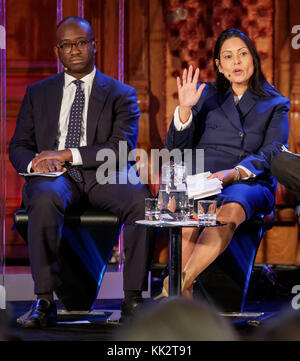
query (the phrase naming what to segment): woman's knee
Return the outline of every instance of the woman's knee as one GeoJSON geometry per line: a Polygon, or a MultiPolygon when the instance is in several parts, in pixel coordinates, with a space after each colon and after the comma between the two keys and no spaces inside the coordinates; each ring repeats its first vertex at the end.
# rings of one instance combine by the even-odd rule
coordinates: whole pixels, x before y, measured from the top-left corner
{"type": "Polygon", "coordinates": [[[240,204],[232,202],[233,203],[228,203],[222,206],[217,209],[217,220],[222,223],[227,223],[230,228],[235,229],[244,221],[246,220],[246,214],[243,208],[240,204]]]}

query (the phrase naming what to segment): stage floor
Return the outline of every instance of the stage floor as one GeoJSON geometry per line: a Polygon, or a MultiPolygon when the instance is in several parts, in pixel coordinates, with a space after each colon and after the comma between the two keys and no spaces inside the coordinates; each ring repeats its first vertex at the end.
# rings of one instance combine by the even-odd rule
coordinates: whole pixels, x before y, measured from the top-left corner
{"type": "MultiPolygon", "coordinates": [[[[54,327],[41,330],[31,330],[23,329],[16,323],[16,319],[30,309],[31,301],[11,301],[7,302],[7,311],[0,311],[5,314],[3,319],[8,317],[8,339],[12,340],[33,341],[115,341],[119,331],[124,326],[117,323],[106,323],[107,317],[115,311],[119,312],[122,300],[120,299],[97,299],[94,309],[90,314],[84,314],[68,315],[64,313],[59,301],[56,301],[59,311],[58,324],[54,327]]],[[[290,292],[292,285],[300,284],[299,271],[299,267],[275,267],[278,285],[270,280],[258,278],[256,274],[261,274],[262,266],[257,266],[254,270],[253,279],[256,283],[251,286],[250,298],[247,302],[243,314],[223,314],[222,317],[226,317],[232,325],[242,341],[256,340],[257,331],[268,321],[277,317],[281,311],[292,307],[291,300],[294,295],[290,292]]],[[[158,293],[161,283],[159,278],[152,277],[151,292],[152,297],[158,293]]],[[[154,302],[151,298],[146,300],[149,303],[154,302]]]]}
{"type": "MultiPolygon", "coordinates": [[[[39,330],[23,329],[17,324],[15,320],[30,308],[31,302],[14,301],[8,303],[8,310],[11,320],[8,335],[11,340],[30,341],[115,341],[119,330],[122,325],[114,324],[107,324],[106,319],[113,310],[120,310],[121,300],[97,300],[94,310],[90,314],[82,315],[75,315],[67,316],[59,313],[58,322],[55,327],[39,330]]],[[[272,318],[277,317],[278,313],[289,306],[289,300],[266,300],[258,302],[249,302],[244,315],[227,315],[223,317],[229,318],[240,339],[245,341],[256,340],[255,336],[259,327],[272,318]]],[[[59,301],[57,303],[59,308],[59,301]]]]}

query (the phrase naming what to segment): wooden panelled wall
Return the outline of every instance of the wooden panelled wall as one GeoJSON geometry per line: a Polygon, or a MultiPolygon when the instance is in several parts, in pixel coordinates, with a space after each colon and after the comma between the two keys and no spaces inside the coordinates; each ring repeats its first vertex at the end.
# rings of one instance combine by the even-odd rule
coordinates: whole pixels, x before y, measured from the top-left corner
{"type": "MultiPolygon", "coordinates": [[[[53,50],[53,32],[56,22],[56,1],[33,1],[12,0],[6,2],[7,57],[7,117],[6,121],[7,139],[7,150],[8,148],[8,143],[12,136],[15,126],[17,114],[26,89],[29,84],[56,73],[57,64],[53,50]]],[[[16,231],[12,230],[13,222],[13,212],[21,205],[21,193],[23,181],[16,173],[8,159],[8,149],[7,151],[6,166],[7,184],[6,188],[7,192],[6,201],[6,255],[7,259],[14,258],[23,258],[27,256],[27,248],[22,239],[16,231]]]]}
{"type": "MultiPolygon", "coordinates": [[[[211,51],[207,48],[209,44],[213,46],[211,39],[197,43],[185,48],[186,42],[178,43],[180,38],[177,30],[172,28],[175,14],[188,38],[196,34],[189,27],[194,23],[185,20],[200,18],[201,29],[207,29],[210,21],[214,23],[214,30],[227,24],[240,12],[240,26],[255,32],[258,26],[261,30],[258,41],[262,55],[265,59],[265,70],[269,80],[274,82],[281,92],[292,99],[291,132],[290,145],[295,144],[295,150],[300,151],[300,136],[296,125],[300,101],[298,70],[296,63],[300,63],[300,51],[293,53],[290,46],[290,32],[291,24],[296,24],[295,14],[299,14],[297,0],[267,0],[268,6],[272,4],[271,8],[264,7],[265,1],[242,0],[238,1],[228,0],[217,1],[212,11],[212,5],[204,1],[184,0],[56,0],[6,0],[7,22],[7,143],[12,136],[19,107],[25,92],[27,85],[57,72],[57,61],[53,53],[54,31],[58,18],[73,15],[83,16],[92,24],[98,44],[96,58],[96,65],[102,72],[136,87],[141,114],[138,146],[149,153],[151,148],[161,148],[177,101],[176,94],[176,74],[182,71],[182,66],[190,62],[194,64],[192,57],[200,54],[199,61],[204,75],[212,76],[209,66],[204,65],[204,58],[211,63],[211,51]],[[197,47],[208,50],[201,54],[196,53],[197,47]],[[269,12],[273,21],[266,23],[269,12]],[[212,16],[219,17],[220,21],[213,22],[212,16]],[[266,44],[271,44],[267,51],[263,50],[266,44]],[[200,17],[205,8],[206,16],[200,17]]],[[[257,258],[258,262],[293,264],[300,264],[299,253],[298,228],[293,217],[293,201],[285,203],[287,198],[284,189],[285,196],[279,199],[282,204],[281,217],[288,213],[290,223],[279,224],[269,232],[262,243],[257,258]],[[289,208],[284,206],[290,202],[289,208]]],[[[7,156],[7,224],[6,255],[8,259],[27,258],[27,248],[24,242],[12,228],[13,212],[20,206],[22,181],[11,166],[7,156]]]]}

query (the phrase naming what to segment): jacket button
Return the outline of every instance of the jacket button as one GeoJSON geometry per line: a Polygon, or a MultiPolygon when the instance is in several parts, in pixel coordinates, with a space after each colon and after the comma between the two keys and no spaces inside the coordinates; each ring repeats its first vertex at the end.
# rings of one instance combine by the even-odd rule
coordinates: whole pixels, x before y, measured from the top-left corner
{"type": "Polygon", "coordinates": [[[239,133],[240,138],[241,137],[245,136],[244,135],[244,134],[241,130],[239,133]]]}

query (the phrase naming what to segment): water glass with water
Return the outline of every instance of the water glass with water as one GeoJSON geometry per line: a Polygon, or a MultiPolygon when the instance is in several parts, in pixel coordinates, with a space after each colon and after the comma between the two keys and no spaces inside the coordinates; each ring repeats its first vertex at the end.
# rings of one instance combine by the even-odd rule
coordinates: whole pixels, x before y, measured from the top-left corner
{"type": "Polygon", "coordinates": [[[162,166],[162,181],[160,187],[159,195],[160,213],[160,219],[163,221],[184,221],[188,219],[188,199],[187,195],[186,172],[186,167],[182,164],[171,164],[167,163],[162,166]]]}
{"type": "Polygon", "coordinates": [[[149,221],[159,220],[159,212],[160,212],[159,208],[158,199],[156,198],[145,198],[145,220],[151,220],[149,221]]]}
{"type": "Polygon", "coordinates": [[[204,226],[215,225],[216,223],[216,215],[217,201],[215,200],[199,200],[198,203],[198,218],[199,224],[203,225],[204,226]]]}

